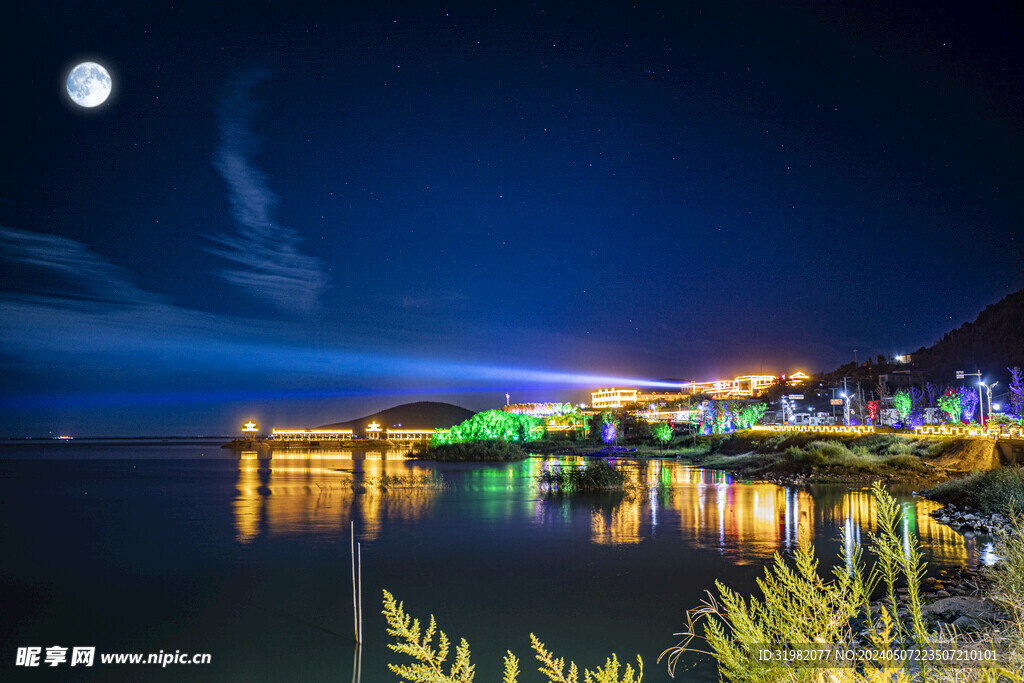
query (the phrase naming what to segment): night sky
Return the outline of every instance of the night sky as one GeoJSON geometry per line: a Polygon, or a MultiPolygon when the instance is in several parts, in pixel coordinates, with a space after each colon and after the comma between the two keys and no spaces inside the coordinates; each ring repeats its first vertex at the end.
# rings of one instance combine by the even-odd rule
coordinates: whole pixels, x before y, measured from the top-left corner
{"type": "Polygon", "coordinates": [[[805,3],[385,4],[337,8],[290,3],[22,3],[6,18],[1,50],[6,64],[0,178],[0,435],[230,434],[251,416],[265,426],[308,426],[354,417],[410,400],[446,400],[477,410],[512,401],[584,399],[586,388],[668,378],[706,380],[743,373],[827,370],[860,356],[916,351],[1024,284],[1024,10],[1019,3],[805,3]],[[114,94],[95,110],[74,106],[63,85],[71,66],[92,59],[111,70],[114,94]]]}

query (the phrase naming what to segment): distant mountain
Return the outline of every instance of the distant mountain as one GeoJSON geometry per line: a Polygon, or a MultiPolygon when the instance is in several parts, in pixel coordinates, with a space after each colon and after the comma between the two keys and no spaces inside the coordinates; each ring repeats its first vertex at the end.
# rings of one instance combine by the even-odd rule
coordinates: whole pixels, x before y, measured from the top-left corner
{"type": "Polygon", "coordinates": [[[1024,290],[1020,290],[985,308],[973,322],[969,322],[947,333],[934,345],[920,349],[913,355],[913,364],[928,375],[942,382],[952,382],[954,372],[960,370],[968,372],[979,370],[988,375],[1005,375],[1007,367],[1018,366],[1024,367],[1024,290]]]}
{"type": "Polygon", "coordinates": [[[318,428],[351,429],[358,433],[363,433],[368,423],[375,422],[383,429],[402,427],[409,429],[422,429],[447,428],[460,423],[473,416],[474,412],[449,403],[423,401],[400,405],[359,418],[344,422],[332,423],[318,428]]]}

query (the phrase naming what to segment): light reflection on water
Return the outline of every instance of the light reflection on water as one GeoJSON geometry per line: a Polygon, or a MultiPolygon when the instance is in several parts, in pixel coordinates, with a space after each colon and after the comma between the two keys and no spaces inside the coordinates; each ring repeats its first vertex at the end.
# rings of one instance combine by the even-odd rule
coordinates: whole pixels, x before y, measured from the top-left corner
{"type": "Polygon", "coordinates": [[[256,451],[243,451],[239,460],[234,509],[236,541],[247,544],[262,535],[270,537],[297,534],[317,534],[333,539],[350,524],[355,510],[359,512],[361,537],[371,541],[377,537],[382,523],[388,519],[421,519],[428,513],[435,490],[427,488],[401,488],[384,491],[373,483],[383,476],[430,475],[433,468],[406,463],[407,451],[398,449],[362,452],[349,450],[319,451],[290,449],[272,451],[268,458],[260,458],[256,451]]]}
{"type": "MultiPolygon", "coordinates": [[[[794,549],[803,533],[814,543],[821,536],[835,540],[844,532],[848,543],[866,543],[868,532],[877,530],[877,506],[870,491],[831,487],[807,490],[760,482],[743,482],[722,471],[694,468],[673,460],[633,461],[616,459],[615,466],[626,473],[627,493],[578,494],[573,496],[542,491],[535,482],[538,474],[553,467],[587,466],[582,457],[534,457],[515,464],[455,465],[407,460],[407,449],[385,449],[363,452],[343,449],[335,451],[275,450],[262,459],[256,451],[243,451],[238,462],[237,496],[234,501],[235,540],[246,545],[259,538],[302,534],[334,540],[346,533],[350,522],[358,519],[361,539],[374,540],[389,522],[429,522],[438,497],[483,496],[477,512],[527,522],[539,531],[583,520],[589,525],[591,544],[611,546],[637,545],[657,535],[674,534],[691,546],[716,549],[737,564],[762,563],[775,552],[794,549]],[[428,476],[436,471],[443,473],[451,488],[379,487],[380,477],[428,476]]],[[[944,564],[993,562],[991,548],[935,522],[929,513],[939,505],[924,499],[901,496],[901,530],[906,544],[915,535],[926,557],[944,564]]]]}

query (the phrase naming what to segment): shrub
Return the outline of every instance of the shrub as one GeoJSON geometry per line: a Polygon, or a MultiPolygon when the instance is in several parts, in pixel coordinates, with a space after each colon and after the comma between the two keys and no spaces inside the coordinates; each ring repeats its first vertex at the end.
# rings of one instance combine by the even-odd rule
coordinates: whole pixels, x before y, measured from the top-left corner
{"type": "Polygon", "coordinates": [[[559,467],[544,471],[538,478],[541,483],[566,491],[579,490],[593,490],[615,488],[620,488],[624,485],[625,475],[605,461],[601,460],[589,464],[585,467],[559,467]]]}
{"type": "Polygon", "coordinates": [[[464,442],[437,445],[433,445],[413,452],[412,457],[416,459],[444,461],[512,461],[523,460],[530,454],[518,444],[500,440],[464,442]]]}
{"type": "MultiPolygon", "coordinates": [[[[443,669],[449,653],[450,642],[444,631],[438,631],[432,614],[426,632],[421,632],[419,621],[406,614],[403,606],[385,589],[383,613],[388,623],[387,633],[398,639],[396,643],[389,643],[387,647],[396,653],[410,655],[417,663],[401,665],[388,664],[388,668],[404,680],[417,683],[473,683],[474,667],[470,662],[471,654],[468,643],[463,637],[456,649],[455,658],[446,675],[443,669]],[[431,644],[436,633],[438,637],[437,649],[431,644]]],[[[578,683],[578,667],[571,661],[567,671],[562,657],[556,660],[537,637],[530,633],[531,645],[541,666],[538,670],[552,683],[578,683]]],[[[641,683],[643,675],[643,660],[637,655],[638,669],[636,673],[628,663],[620,678],[618,657],[613,653],[603,666],[594,671],[584,670],[585,683],[641,683]]],[[[516,683],[519,675],[519,660],[508,650],[504,659],[504,672],[502,683],[516,683]]]]}
{"type": "MultiPolygon", "coordinates": [[[[761,649],[797,649],[835,644],[852,648],[856,631],[864,629],[871,648],[878,651],[927,646],[930,638],[921,609],[921,580],[926,569],[914,535],[902,538],[899,506],[877,482],[871,487],[877,504],[878,532],[870,534],[870,551],[878,558],[869,571],[865,567],[860,546],[844,537],[839,561],[830,580],[820,577],[806,528],[800,533],[800,544],[791,566],[776,552],[772,565],[757,582],[764,598],[746,597],[716,581],[717,597],[709,593],[709,599],[688,614],[688,628],[681,634],[687,637],[677,646],[663,652],[672,673],[683,653],[702,651],[690,645],[695,638],[704,637],[718,663],[720,679],[731,681],[820,680],[874,681],[939,679],[952,672],[940,670],[944,665],[926,661],[907,663],[883,658],[845,669],[802,668],[797,661],[784,668],[771,668],[758,658],[761,649]],[[900,618],[897,583],[906,584],[906,619],[900,618]],[[871,599],[876,587],[884,594],[877,611],[873,610],[871,599]],[[696,632],[700,621],[703,625],[702,635],[696,632]]],[[[996,664],[983,664],[971,670],[977,680],[997,680],[1002,675],[1021,680],[1009,670],[996,664]]]]}
{"type": "Polygon", "coordinates": [[[1024,511],[1024,470],[1019,468],[1002,467],[984,472],[975,472],[965,477],[944,482],[936,486],[926,493],[928,497],[942,503],[948,503],[975,508],[984,513],[1019,511],[1024,511]]]}

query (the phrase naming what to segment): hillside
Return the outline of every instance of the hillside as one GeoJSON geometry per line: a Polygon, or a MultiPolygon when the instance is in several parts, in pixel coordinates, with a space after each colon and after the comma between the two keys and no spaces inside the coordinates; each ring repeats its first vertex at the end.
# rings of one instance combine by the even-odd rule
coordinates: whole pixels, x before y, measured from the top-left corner
{"type": "Polygon", "coordinates": [[[948,382],[956,370],[971,372],[979,369],[984,373],[1005,374],[1006,366],[1024,366],[1024,290],[1020,290],[985,308],[973,322],[969,322],[946,334],[936,343],[930,347],[919,349],[914,355],[914,365],[931,376],[948,382]]]}
{"type": "Polygon", "coordinates": [[[474,415],[473,411],[448,403],[423,401],[399,405],[355,419],[324,425],[318,428],[352,429],[358,433],[364,432],[366,425],[375,421],[382,429],[393,428],[400,426],[413,429],[448,428],[465,420],[474,415]]]}

